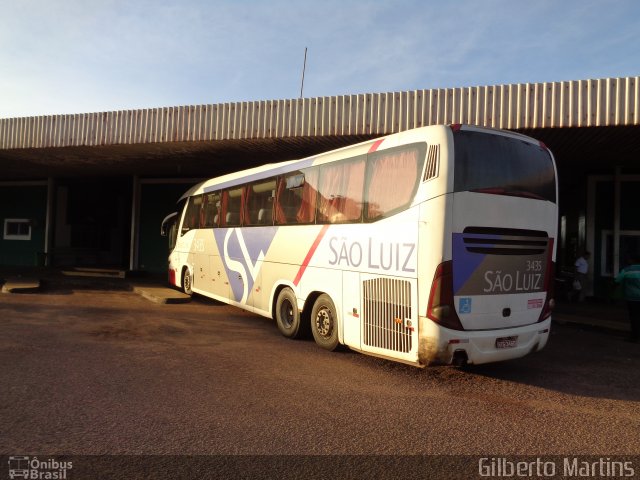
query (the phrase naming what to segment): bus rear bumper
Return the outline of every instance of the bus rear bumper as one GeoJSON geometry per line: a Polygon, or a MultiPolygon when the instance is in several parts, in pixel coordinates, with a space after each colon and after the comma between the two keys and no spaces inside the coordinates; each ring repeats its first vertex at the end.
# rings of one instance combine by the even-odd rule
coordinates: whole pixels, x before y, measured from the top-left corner
{"type": "Polygon", "coordinates": [[[419,360],[420,365],[465,363],[480,364],[515,359],[543,349],[547,343],[551,324],[550,317],[542,322],[519,327],[495,330],[458,331],[441,327],[426,317],[420,317],[419,360]]]}

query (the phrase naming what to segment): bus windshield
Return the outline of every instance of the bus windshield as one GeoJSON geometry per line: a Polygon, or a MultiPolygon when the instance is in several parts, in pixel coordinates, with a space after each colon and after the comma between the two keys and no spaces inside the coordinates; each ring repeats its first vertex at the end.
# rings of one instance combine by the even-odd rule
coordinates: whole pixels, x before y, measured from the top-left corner
{"type": "Polygon", "coordinates": [[[525,197],[556,202],[555,173],[552,160],[547,150],[540,145],[509,137],[465,130],[454,132],[455,167],[454,174],[454,190],[458,192],[465,191],[525,197]]]}

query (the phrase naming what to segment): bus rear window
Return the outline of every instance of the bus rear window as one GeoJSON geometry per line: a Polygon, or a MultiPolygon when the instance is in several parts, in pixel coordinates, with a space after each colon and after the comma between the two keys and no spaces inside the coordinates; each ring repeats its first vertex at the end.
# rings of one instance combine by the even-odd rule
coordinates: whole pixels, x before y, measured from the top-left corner
{"type": "Polygon", "coordinates": [[[456,192],[466,191],[526,197],[556,202],[555,173],[551,157],[546,149],[539,145],[501,135],[494,135],[485,133],[462,130],[454,133],[455,164],[454,175],[454,188],[456,192]]]}

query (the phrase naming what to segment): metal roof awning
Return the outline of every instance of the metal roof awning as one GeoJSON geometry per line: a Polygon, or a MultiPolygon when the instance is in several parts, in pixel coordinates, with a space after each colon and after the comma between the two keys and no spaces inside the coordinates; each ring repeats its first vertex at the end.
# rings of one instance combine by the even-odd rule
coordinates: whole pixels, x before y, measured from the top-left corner
{"type": "Polygon", "coordinates": [[[578,163],[585,168],[611,168],[612,163],[629,167],[637,165],[640,148],[640,76],[591,80],[438,89],[281,100],[272,100],[110,112],[0,119],[0,180],[40,179],[50,177],[101,176],[105,175],[174,176],[210,176],[261,164],[303,157],[390,133],[431,124],[464,123],[519,131],[544,141],[554,152],[560,165],[578,163]]]}

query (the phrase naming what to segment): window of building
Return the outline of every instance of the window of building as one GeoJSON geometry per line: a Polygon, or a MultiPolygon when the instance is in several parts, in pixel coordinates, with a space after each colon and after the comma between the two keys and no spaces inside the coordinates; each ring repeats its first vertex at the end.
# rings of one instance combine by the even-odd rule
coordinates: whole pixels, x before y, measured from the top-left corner
{"type": "Polygon", "coordinates": [[[31,240],[31,220],[27,219],[5,219],[4,224],[4,231],[3,240],[31,240]]]}
{"type": "MultiPolygon", "coordinates": [[[[619,266],[620,270],[631,264],[632,259],[640,253],[640,231],[620,230],[619,266]]],[[[602,230],[602,237],[601,262],[601,276],[614,276],[614,236],[612,230],[602,230]]]]}

